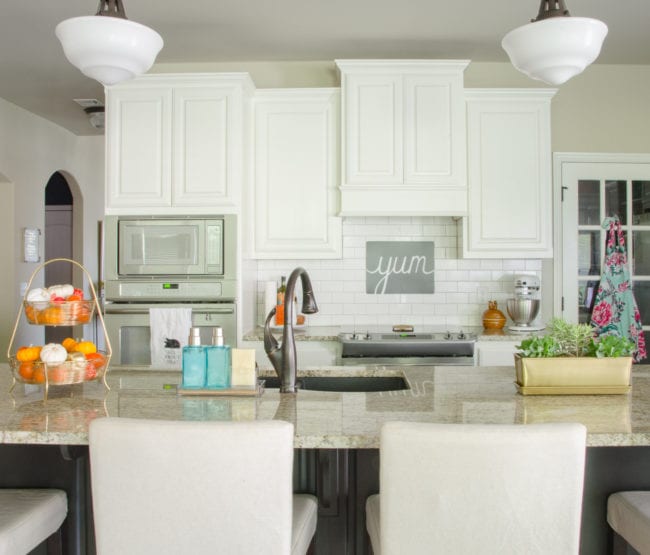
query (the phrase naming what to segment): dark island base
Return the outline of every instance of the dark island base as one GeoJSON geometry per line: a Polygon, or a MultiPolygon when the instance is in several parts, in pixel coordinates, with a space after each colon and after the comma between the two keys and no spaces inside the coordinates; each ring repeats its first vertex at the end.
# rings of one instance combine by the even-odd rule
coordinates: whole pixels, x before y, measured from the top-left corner
{"type": "MultiPolygon", "coordinates": [[[[316,494],[319,500],[319,516],[315,546],[317,555],[343,554],[365,555],[369,553],[365,524],[365,501],[368,495],[378,492],[379,476],[379,451],[374,449],[298,449],[295,457],[294,490],[316,494]]],[[[56,487],[68,492],[69,513],[62,530],[63,553],[73,555],[95,554],[90,495],[87,446],[13,445],[0,445],[0,487],[56,487]]],[[[606,503],[609,493],[626,490],[650,490],[650,447],[590,447],[587,451],[581,546],[581,555],[605,555],[612,552],[613,535],[606,522],[606,503]]],[[[33,554],[46,552],[39,548],[33,554]]]]}

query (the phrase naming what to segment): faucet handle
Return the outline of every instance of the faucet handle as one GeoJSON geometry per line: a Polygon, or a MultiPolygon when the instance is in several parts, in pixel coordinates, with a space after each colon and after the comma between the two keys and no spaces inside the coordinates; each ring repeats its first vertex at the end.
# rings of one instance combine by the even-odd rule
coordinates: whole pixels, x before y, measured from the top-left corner
{"type": "Polygon", "coordinates": [[[270,311],[265,321],[264,328],[264,347],[267,354],[277,350],[279,348],[279,344],[277,340],[271,332],[270,326],[276,312],[276,308],[274,306],[270,311]]]}

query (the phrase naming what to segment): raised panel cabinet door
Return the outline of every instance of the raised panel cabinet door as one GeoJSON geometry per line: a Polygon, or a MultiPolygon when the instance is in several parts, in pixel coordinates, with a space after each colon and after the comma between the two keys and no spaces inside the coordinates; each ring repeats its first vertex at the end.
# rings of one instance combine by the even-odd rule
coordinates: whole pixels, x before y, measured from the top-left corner
{"type": "Polygon", "coordinates": [[[457,71],[453,74],[429,75],[408,75],[404,77],[404,92],[405,114],[404,126],[405,174],[405,184],[424,184],[466,188],[465,127],[465,116],[462,92],[462,75],[457,71]]]}
{"type": "Polygon", "coordinates": [[[254,102],[254,249],[256,258],[339,258],[342,253],[341,220],[337,215],[337,165],[339,93],[337,89],[289,90],[256,91],[254,102]]]}
{"type": "Polygon", "coordinates": [[[173,187],[173,205],[178,206],[212,206],[233,204],[234,185],[239,175],[235,156],[241,157],[241,152],[236,151],[242,124],[237,124],[237,117],[241,112],[240,101],[233,86],[207,86],[205,87],[178,87],[174,89],[173,187]]]}
{"type": "Polygon", "coordinates": [[[168,207],[171,203],[171,122],[172,94],[170,88],[153,88],[131,89],[107,90],[106,159],[106,207],[108,213],[112,209],[129,209],[135,207],[168,207]]]}
{"type": "Polygon", "coordinates": [[[552,192],[550,130],[550,100],[554,91],[519,90],[513,91],[466,91],[468,127],[468,216],[464,221],[464,257],[543,258],[552,256],[552,192]]]}
{"type": "Polygon", "coordinates": [[[360,185],[399,184],[404,182],[403,163],[403,81],[401,76],[383,75],[345,74],[343,88],[344,93],[343,108],[344,164],[343,185],[360,185]]]}

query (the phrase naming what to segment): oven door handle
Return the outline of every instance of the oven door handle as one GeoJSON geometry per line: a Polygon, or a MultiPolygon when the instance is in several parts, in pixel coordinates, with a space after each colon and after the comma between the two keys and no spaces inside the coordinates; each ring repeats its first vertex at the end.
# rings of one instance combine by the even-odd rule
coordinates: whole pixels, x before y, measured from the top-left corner
{"type": "MultiPolygon", "coordinates": [[[[105,314],[113,314],[118,315],[122,314],[129,315],[149,315],[149,309],[145,308],[113,308],[105,307],[105,314]]],[[[234,308],[210,308],[212,309],[196,310],[192,309],[192,314],[214,315],[215,314],[234,314],[234,308]]]]}

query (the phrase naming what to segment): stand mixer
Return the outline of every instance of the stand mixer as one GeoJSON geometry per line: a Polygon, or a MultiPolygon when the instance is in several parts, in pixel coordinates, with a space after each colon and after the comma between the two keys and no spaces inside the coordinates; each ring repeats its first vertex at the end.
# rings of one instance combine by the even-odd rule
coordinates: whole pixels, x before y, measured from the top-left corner
{"type": "Polygon", "coordinates": [[[524,332],[539,331],[545,327],[532,325],[539,312],[540,306],[539,292],[540,288],[540,281],[538,277],[534,275],[516,275],[514,281],[515,297],[507,300],[507,311],[514,324],[508,329],[518,332],[524,332]]]}

